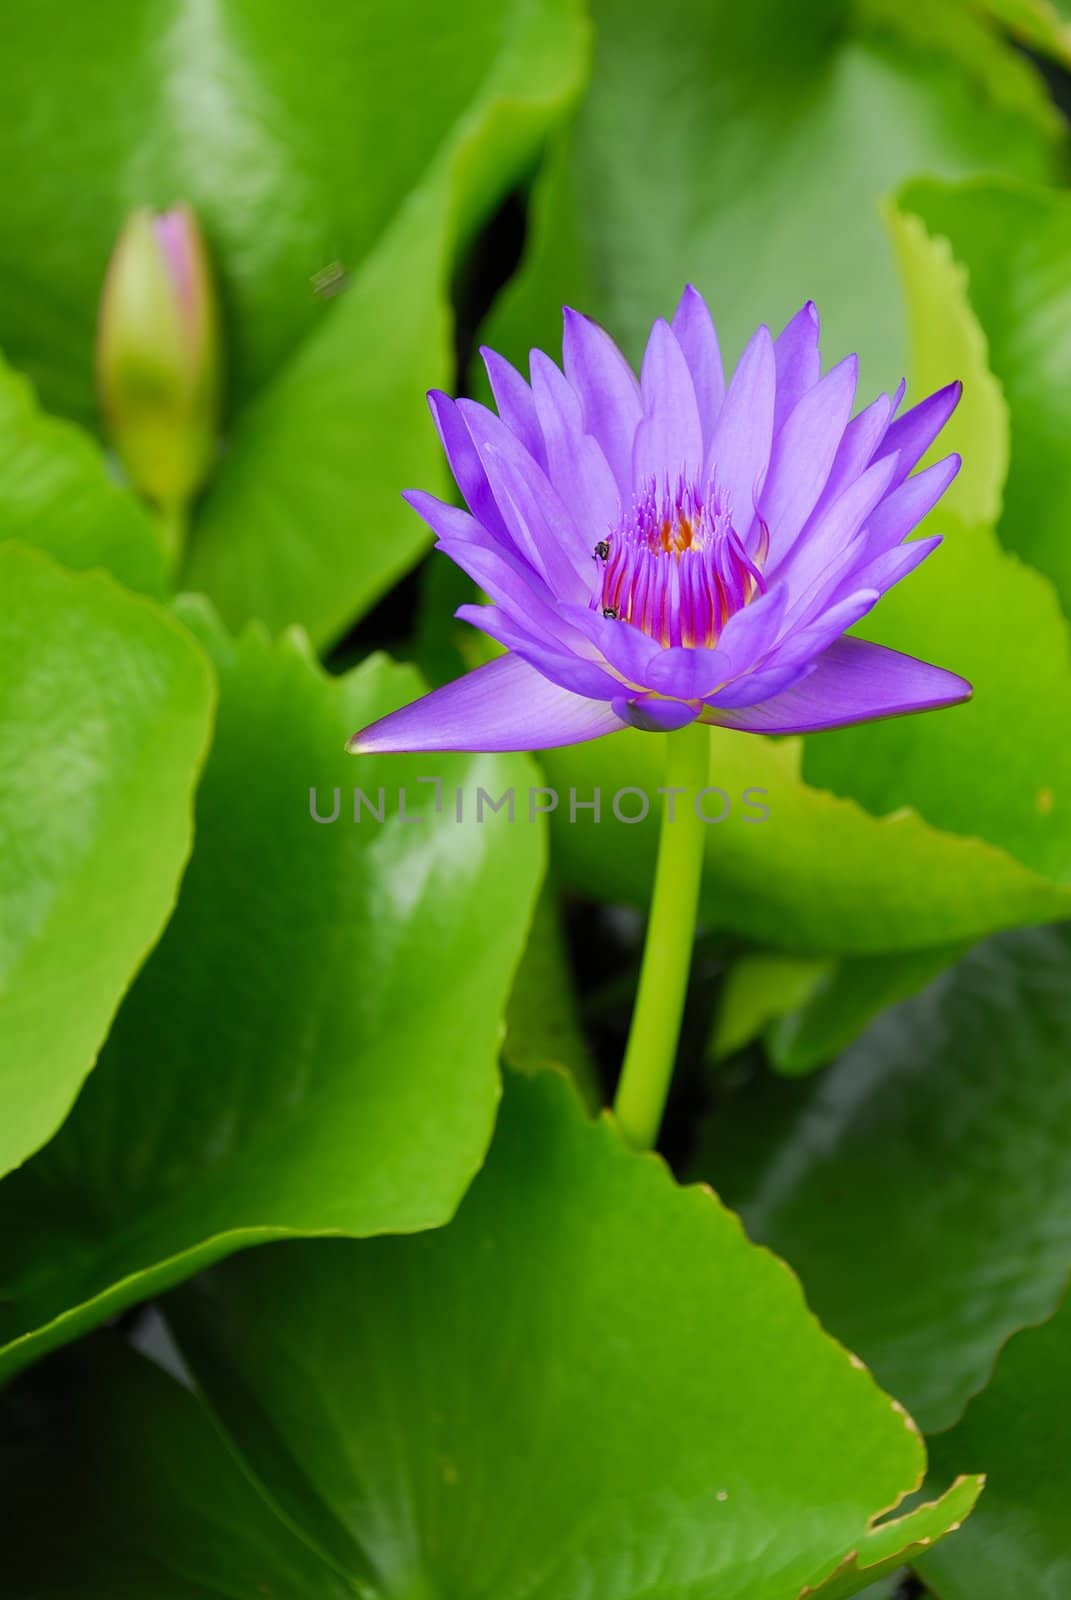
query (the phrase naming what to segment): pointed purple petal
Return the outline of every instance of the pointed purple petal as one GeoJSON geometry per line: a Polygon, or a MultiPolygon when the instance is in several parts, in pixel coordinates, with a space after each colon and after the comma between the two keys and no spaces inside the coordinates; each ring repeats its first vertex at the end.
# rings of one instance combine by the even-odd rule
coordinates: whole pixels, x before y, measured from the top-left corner
{"type": "Polygon", "coordinates": [[[851,567],[858,564],[862,554],[860,531],[873,511],[881,502],[895,468],[895,457],[870,466],[810,526],[805,536],[799,539],[783,565],[771,571],[770,575],[787,584],[791,595],[790,621],[798,622],[851,567]]]}
{"type": "Polygon", "coordinates": [[[637,729],[649,732],[671,732],[696,721],[702,709],[699,704],[687,705],[678,700],[664,699],[651,695],[614,700],[612,708],[618,717],[637,729]]]}
{"type": "Polygon", "coordinates": [[[587,598],[592,588],[591,551],[576,528],[575,522],[541,468],[496,415],[474,401],[462,400],[457,404],[514,545],[560,597],[587,598]]]}
{"type": "Polygon", "coordinates": [[[752,601],[732,617],[717,645],[712,648],[671,647],[658,652],[647,667],[646,681],[652,690],[682,699],[707,698],[718,688],[749,670],[773,646],[785,613],[788,592],[781,586],[752,601]]]}
{"type": "Polygon", "coordinates": [[[881,592],[875,588],[860,588],[854,590],[821,611],[814,620],[803,626],[788,626],[784,634],[770,653],[764,665],[771,667],[786,667],[816,659],[838,638],[870,611],[881,597],[881,592]]]}
{"type": "Polygon", "coordinates": [[[770,667],[745,674],[707,697],[704,720],[717,722],[721,720],[719,712],[758,704],[780,694],[799,682],[813,670],[813,663],[797,663],[788,666],[770,667]]]}
{"type": "Polygon", "coordinates": [[[350,740],[347,749],[356,754],[429,750],[483,752],[545,749],[591,740],[623,726],[606,702],[579,696],[552,684],[536,669],[510,652],[370,725],[350,740]]]}
{"type": "Polygon", "coordinates": [[[773,431],[775,375],[773,347],[769,331],[763,324],[753,335],[735,371],[712,438],[707,474],[728,500],[736,532],[745,539],[753,521],[755,498],[768,465],[773,431]]]}
{"type": "Polygon", "coordinates": [[[693,286],[687,285],[672,319],[671,325],[691,372],[701,424],[704,449],[708,448],[725,395],[725,382],[720,350],[714,323],[704,298],[693,286]]]}
{"type": "Polygon", "coordinates": [[[554,639],[536,633],[496,606],[466,604],[457,609],[455,617],[475,627],[540,670],[551,681],[577,694],[595,699],[610,700],[621,694],[622,683],[597,663],[574,653],[554,639]]]}
{"type": "Polygon", "coordinates": [[[777,388],[774,423],[775,430],[780,428],[805,392],[817,382],[820,374],[820,357],[818,348],[819,320],[817,309],[812,301],[808,301],[783,329],[774,344],[777,388]]]}
{"type": "Polygon", "coordinates": [[[882,394],[847,424],[830,472],[815,509],[819,514],[834,502],[869,466],[885,434],[893,408],[892,402],[887,394],[882,394]]]}
{"type": "Polygon", "coordinates": [[[588,539],[589,551],[615,527],[620,515],[620,499],[616,482],[597,441],[584,431],[580,402],[573,389],[556,365],[541,351],[532,352],[532,390],[545,453],[548,478],[571,513],[581,535],[588,539]]]}
{"type": "Polygon", "coordinates": [[[660,694],[683,700],[703,699],[727,677],[726,658],[715,648],[670,647],[660,651],[652,660],[647,670],[647,681],[651,689],[660,694]]]}
{"type": "Polygon", "coordinates": [[[546,466],[545,451],[532,391],[520,373],[498,353],[486,347],[481,347],[480,352],[484,362],[496,407],[501,418],[542,468],[546,466]]]}
{"type": "MultiPolygon", "coordinates": [[[[861,540],[860,558],[867,562],[902,542],[934,507],[955,477],[961,465],[959,454],[953,454],[908,478],[884,498],[869,519],[861,540]]],[[[893,475],[894,483],[899,473],[898,468],[893,475]]]]}
{"type": "Polygon", "coordinates": [[[782,630],[791,594],[786,585],[777,584],[731,617],[716,647],[727,669],[723,674],[723,679],[734,679],[764,659],[782,630]]]}
{"type": "Polygon", "coordinates": [[[488,542],[487,532],[478,521],[467,512],[422,490],[403,490],[402,497],[432,529],[439,538],[459,541],[488,542]]]}
{"type": "Polygon", "coordinates": [[[646,349],[641,376],[644,416],[636,432],[633,453],[633,482],[639,491],[651,482],[675,490],[679,482],[696,482],[703,463],[703,438],[695,390],[685,357],[668,323],[661,319],[655,321],[646,349]]]}
{"type": "Polygon", "coordinates": [[[436,548],[448,557],[503,609],[554,637],[580,637],[561,620],[559,609],[543,581],[514,556],[500,547],[441,538],[436,548]]]}
{"type": "Polygon", "coordinates": [[[834,602],[848,589],[871,588],[886,593],[924,561],[943,541],[941,534],[915,540],[893,547],[866,564],[846,573],[831,598],[834,602]]]}
{"type": "Polygon", "coordinates": [[[594,321],[566,307],[564,314],[563,356],[565,374],[581,400],[585,428],[600,444],[623,496],[631,496],[633,439],[642,414],[639,384],[633,371],[608,333],[594,321]]]}
{"type": "Polygon", "coordinates": [[[760,513],[769,530],[771,569],[791,549],[816,504],[827,479],[850,416],[857,384],[858,362],[854,355],[848,357],[805,393],[788,416],[774,440],[769,469],[760,503],[760,513]]]}
{"type": "Polygon", "coordinates": [[[962,393],[962,383],[957,381],[936,392],[918,404],[889,426],[879,451],[880,458],[897,451],[900,456],[901,469],[896,483],[907,477],[932,444],[955,410],[962,393]]]}
{"type": "Polygon", "coordinates": [[[566,604],[560,607],[562,619],[585,634],[611,668],[630,684],[650,687],[648,673],[650,664],[663,648],[638,628],[622,619],[608,619],[593,609],[566,604]]]}
{"type": "Polygon", "coordinates": [[[815,664],[815,669],[791,689],[760,704],[736,711],[716,711],[704,717],[727,727],[773,735],[811,732],[877,719],[954,705],[970,698],[972,686],[958,675],[879,645],[854,638],[843,638],[831,646],[815,664]]]}
{"type": "Polygon", "coordinates": [[[512,542],[493,494],[463,416],[456,403],[441,391],[430,391],[427,398],[443,448],[459,489],[473,515],[493,533],[508,542],[512,542]]]}

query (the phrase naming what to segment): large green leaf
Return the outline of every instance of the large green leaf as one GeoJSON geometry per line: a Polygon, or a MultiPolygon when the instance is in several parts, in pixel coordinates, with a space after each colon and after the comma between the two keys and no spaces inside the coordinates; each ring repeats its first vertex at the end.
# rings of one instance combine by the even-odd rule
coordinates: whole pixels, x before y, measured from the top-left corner
{"type": "MultiPolygon", "coordinates": [[[[806,785],[800,776],[803,742],[797,739],[774,741],[734,731],[711,729],[710,784],[723,792],[706,797],[704,810],[713,820],[708,829],[701,908],[707,923],[796,954],[872,954],[928,948],[970,940],[1010,924],[1053,919],[1071,912],[1071,888],[1053,885],[984,841],[940,833],[907,807],[882,820],[869,815],[855,802],[806,785]]],[[[543,753],[541,760],[560,800],[550,819],[556,861],[564,880],[594,896],[644,903],[649,893],[657,844],[657,787],[665,782],[664,737],[627,730],[591,744],[543,753]],[[643,789],[651,806],[646,820],[623,823],[614,818],[610,803],[620,789],[643,789]],[[602,817],[577,807],[574,822],[569,800],[588,801],[600,790],[602,817]]],[[[620,808],[632,817],[641,809],[636,797],[625,796],[620,808]]]]}
{"type": "Polygon", "coordinates": [[[765,1083],[717,1107],[694,1167],[737,1204],[751,1234],[785,1255],[802,1277],[812,1302],[828,1326],[855,1349],[928,1430],[949,1426],[988,1377],[998,1351],[1013,1331],[1050,1315],[1063,1291],[1071,1258],[1071,1148],[1066,1135],[1071,1115],[1071,927],[1015,931],[979,946],[921,995],[884,1015],[828,1072],[801,1089],[765,1083]]]}
{"type": "MultiPolygon", "coordinates": [[[[1005,849],[1028,867],[1059,882],[1071,883],[1071,813],[1064,800],[1071,791],[1071,749],[1051,731],[1071,719],[1071,641],[1052,583],[1005,551],[991,530],[959,519],[993,518],[999,486],[991,477],[996,432],[995,401],[987,401],[983,351],[970,355],[981,335],[963,297],[963,282],[942,241],[930,241],[910,217],[893,216],[894,235],[899,245],[916,330],[914,366],[920,393],[962,374],[973,392],[963,443],[965,470],[949,501],[928,520],[947,535],[940,551],[905,583],[893,589],[857,631],[915,656],[955,665],[974,685],[974,700],[953,714],[893,719],[806,741],[804,772],[809,781],[851,795],[878,815],[907,804],[914,806],[933,824],[958,835],[977,836],[1005,849]]],[[[1010,501],[1001,520],[1002,531],[1013,528],[1016,513],[1010,501]]],[[[1049,480],[1033,485],[1034,496],[1043,501],[1053,487],[1049,480]]],[[[1022,425],[1013,433],[1014,456],[1025,433],[1022,425]]]]}
{"type": "Polygon", "coordinates": [[[45,1142],[59,1126],[91,1067],[121,998],[168,918],[190,846],[193,786],[210,736],[214,692],[209,665],[188,635],[160,607],[125,592],[104,575],[71,576],[38,551],[7,544],[0,548],[0,900],[0,1174],[15,1166],[45,1142]]]}
{"type": "Polygon", "coordinates": [[[76,426],[48,416],[39,409],[28,381],[0,361],[0,540],[16,539],[44,548],[65,565],[77,569],[105,566],[130,587],[160,597],[166,585],[162,546],[146,511],[111,477],[97,443],[76,426]]]}
{"type": "Polygon", "coordinates": [[[933,1441],[935,1472],[947,1474],[961,1460],[981,1465],[989,1480],[982,1513],[963,1538],[926,1558],[922,1568],[926,1583],[939,1600],[1004,1600],[1013,1595],[1031,1596],[1031,1600],[1063,1600],[1071,1587],[1071,1541],[1068,1537],[1067,1443],[1071,1386],[1071,1301],[1065,1300],[1061,1310],[1044,1326],[1018,1333],[1001,1356],[994,1378],[984,1393],[974,1400],[957,1428],[933,1441]]]}
{"type": "Polygon", "coordinates": [[[793,956],[760,951],[741,954],[728,966],[719,996],[710,1048],[711,1058],[716,1061],[731,1055],[751,1042],[777,1020],[794,1014],[837,971],[838,963],[829,958],[793,956]]]}
{"type": "Polygon", "coordinates": [[[790,1076],[806,1073],[829,1062],[856,1038],[866,1025],[888,1007],[919,992],[937,974],[966,952],[961,944],[895,954],[843,958],[819,979],[805,999],[795,1008],[779,1015],[766,1032],[765,1041],[773,1066],[790,1076]]]}
{"type": "Polygon", "coordinates": [[[1071,506],[1071,471],[1066,444],[1071,422],[1071,201],[1065,192],[987,181],[953,186],[930,182],[909,184],[899,197],[902,209],[919,217],[930,234],[947,239],[955,258],[966,269],[968,298],[988,341],[990,365],[1000,381],[1010,409],[1014,442],[999,531],[1004,544],[1050,576],[1058,587],[1066,610],[1071,615],[1071,547],[1066,535],[1071,506]]]}
{"type": "MultiPolygon", "coordinates": [[[[293,1525],[371,1596],[465,1595],[469,1600],[546,1600],[583,1593],[592,1600],[793,1600],[804,1584],[819,1584],[863,1541],[873,1517],[915,1483],[924,1459],[920,1438],[859,1364],[822,1333],[782,1263],[748,1243],[737,1221],[708,1190],[679,1190],[658,1158],[629,1152],[608,1119],[587,1123],[571,1088],[555,1074],[510,1080],[490,1157],[449,1228],[403,1240],[287,1244],[237,1257],[178,1296],[173,1315],[184,1352],[250,1467],[293,1525]]],[[[943,1526],[962,1513],[956,1496],[943,1526]]]]}
{"type": "Polygon", "coordinates": [[[0,77],[5,114],[0,140],[0,189],[6,226],[0,246],[0,346],[35,379],[46,404],[87,422],[92,416],[92,342],[97,300],[111,244],[128,209],[188,199],[203,218],[223,285],[231,382],[227,449],[193,530],[187,586],[208,589],[229,620],[304,621],[319,642],[336,635],[426,548],[424,529],[397,496],[406,484],[442,481],[442,469],[422,392],[453,377],[448,287],[458,253],[476,224],[531,166],[548,129],[565,114],[583,74],[587,34],[576,0],[475,0],[459,8],[418,0],[400,23],[396,6],[333,0],[296,8],[285,0],[241,0],[223,7],[172,0],[108,0],[87,9],[47,0],[12,17],[0,77]]]}
{"type": "Polygon", "coordinates": [[[628,0],[595,0],[596,45],[593,81],[566,158],[544,190],[525,272],[492,323],[490,340],[521,356],[532,343],[552,346],[559,335],[558,308],[564,298],[602,319],[638,360],[652,319],[673,306],[687,277],[708,296],[731,358],[759,322],[782,323],[810,295],[821,307],[829,352],[861,351],[865,388],[897,383],[905,353],[899,291],[878,216],[879,197],[919,171],[957,176],[982,169],[1040,179],[1053,176],[1065,159],[1059,123],[1037,74],[958,0],[936,0],[924,7],[825,0],[804,7],[782,0],[749,7],[681,0],[639,9],[628,0]]]}
{"type": "Polygon", "coordinates": [[[568,1071],[590,1110],[597,1110],[602,1102],[598,1075],[584,1037],[554,885],[548,878],[544,885],[534,912],[527,944],[515,977],[506,1013],[503,1058],[513,1069],[531,1074],[554,1066],[568,1071]]]}
{"type": "Polygon", "coordinates": [[[26,1383],[0,1399],[0,1492],[4,1507],[3,1593],[9,1600],[354,1600],[354,1587],[333,1571],[281,1520],[246,1475],[195,1395],[112,1336],[101,1334],[48,1363],[26,1383]]]}
{"type": "Polygon", "coordinates": [[[711,1048],[714,1060],[729,1055],[762,1034],[771,1065],[787,1075],[802,1075],[826,1064],[851,1043],[870,1021],[889,1006],[918,992],[939,972],[965,952],[959,945],[926,950],[842,958],[783,956],[767,950],[744,954],[731,965],[720,997],[711,1048]]]}
{"type": "Polygon", "coordinates": [[[1050,55],[1064,66],[1071,65],[1071,29],[1065,19],[1071,9],[1067,0],[982,0],[985,9],[1031,48],[1050,55]]]}
{"type": "Polygon", "coordinates": [[[353,759],[342,750],[351,731],[419,692],[417,675],[378,656],[341,680],[327,680],[293,637],[274,648],[254,629],[233,645],[196,606],[185,608],[218,663],[222,690],[219,727],[197,802],[197,845],[172,923],[116,1020],[98,1067],[63,1131],[35,1160],[0,1186],[0,1329],[9,1368],[228,1251],[280,1234],[401,1232],[444,1222],[481,1161],[495,1114],[501,1016],[542,868],[543,835],[523,818],[474,817],[474,791],[527,783],[533,770],[525,757],[353,759]],[[384,812],[382,825],[363,806],[354,822],[354,783],[384,812]],[[425,773],[443,782],[443,808],[436,814],[425,773]],[[310,814],[310,785],[321,817],[339,819],[318,824],[310,814]],[[456,821],[457,788],[466,798],[463,824],[456,821]]]}
{"type": "Polygon", "coordinates": [[[962,1524],[973,1512],[984,1481],[981,1475],[958,1477],[939,1499],[916,1506],[901,1517],[884,1521],[874,1528],[857,1551],[852,1552],[826,1582],[816,1588],[804,1590],[798,1600],[842,1600],[860,1593],[859,1582],[866,1581],[867,1587],[860,1594],[866,1600],[896,1600],[903,1592],[896,1584],[883,1590],[874,1585],[881,1574],[897,1573],[906,1559],[922,1555],[947,1534],[959,1531],[962,1524]]]}

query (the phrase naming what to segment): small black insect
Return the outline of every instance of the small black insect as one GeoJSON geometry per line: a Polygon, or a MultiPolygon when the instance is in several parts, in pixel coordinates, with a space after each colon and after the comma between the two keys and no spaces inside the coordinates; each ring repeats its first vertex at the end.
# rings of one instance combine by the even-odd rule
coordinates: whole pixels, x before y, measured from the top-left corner
{"type": "Polygon", "coordinates": [[[605,561],[608,558],[610,551],[609,543],[605,540],[600,540],[594,547],[594,554],[597,559],[605,561]]]}
{"type": "Polygon", "coordinates": [[[618,614],[616,608],[612,607],[604,607],[602,611],[603,617],[610,620],[616,619],[618,614]]]}

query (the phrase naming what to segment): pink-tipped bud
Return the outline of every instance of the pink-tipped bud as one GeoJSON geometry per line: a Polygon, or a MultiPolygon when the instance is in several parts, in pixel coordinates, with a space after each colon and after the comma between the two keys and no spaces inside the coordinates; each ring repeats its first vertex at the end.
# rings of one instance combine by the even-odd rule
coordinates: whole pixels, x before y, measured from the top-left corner
{"type": "Polygon", "coordinates": [[[184,204],[157,215],[144,207],[130,214],[117,240],[106,276],[98,322],[97,369],[100,398],[111,438],[133,485],[167,513],[181,512],[206,479],[217,451],[221,381],[219,320],[214,284],[202,236],[192,209],[184,204]]]}

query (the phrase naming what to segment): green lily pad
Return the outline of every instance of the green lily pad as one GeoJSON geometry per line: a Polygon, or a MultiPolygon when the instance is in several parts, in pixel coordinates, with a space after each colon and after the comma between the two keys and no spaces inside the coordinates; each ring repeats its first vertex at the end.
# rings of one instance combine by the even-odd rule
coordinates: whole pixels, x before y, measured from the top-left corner
{"type": "Polygon", "coordinates": [[[727,354],[734,359],[758,322],[783,323],[808,296],[820,305],[829,353],[860,351],[865,389],[895,385],[904,369],[905,345],[900,292],[878,214],[880,197],[920,171],[953,178],[984,170],[1040,181],[1059,176],[1065,135],[1038,73],[992,29],[959,0],[936,0],[924,7],[829,0],[803,7],[781,0],[757,9],[678,0],[639,13],[629,0],[595,0],[596,44],[592,84],[567,153],[542,191],[524,271],[491,320],[488,342],[521,358],[532,343],[553,349],[563,299],[600,318],[638,361],[654,315],[669,313],[687,277],[709,298],[727,354]],[[792,48],[771,49],[771,40],[784,36],[792,48]]]}
{"type": "Polygon", "coordinates": [[[267,1600],[354,1600],[354,1587],[328,1567],[276,1513],[241,1467],[195,1395],[112,1335],[99,1334],[50,1362],[29,1381],[0,1398],[0,1487],[5,1507],[4,1600],[267,1600]]]}
{"type": "Polygon", "coordinates": [[[1071,202],[1064,191],[978,180],[964,185],[912,182],[898,196],[901,209],[918,217],[932,237],[944,239],[965,274],[968,301],[987,339],[989,363],[1001,384],[1010,411],[1014,444],[1004,495],[1004,513],[998,528],[1003,544],[1052,578],[1071,616],[1071,556],[1066,531],[1071,508],[1071,471],[1066,446],[1071,414],[1071,202]]]}
{"type": "Polygon", "coordinates": [[[422,397],[428,387],[453,381],[449,281],[470,234],[535,162],[546,133],[567,113],[584,73],[588,30],[575,0],[475,0],[459,8],[422,0],[406,10],[404,27],[388,0],[354,6],[342,0],[296,8],[282,0],[239,0],[223,9],[192,9],[182,0],[109,0],[83,11],[47,0],[12,17],[0,78],[5,114],[0,140],[0,194],[6,224],[0,247],[0,347],[34,380],[47,406],[87,424],[94,420],[92,345],[98,297],[111,246],[129,209],[190,201],[205,225],[224,299],[230,403],[225,454],[192,526],[185,586],[208,591],[231,624],[259,615],[273,627],[299,620],[321,644],[335,637],[427,549],[426,529],[398,497],[407,483],[442,484],[445,474],[422,397]]]}
{"type": "Polygon", "coordinates": [[[117,1018],[96,1071],[59,1137],[0,1188],[0,1369],[9,1370],[229,1251],[281,1234],[401,1232],[444,1223],[482,1160],[497,1106],[501,1017],[543,866],[543,834],[524,820],[474,816],[474,792],[529,783],[534,768],[522,757],[353,759],[342,748],[353,730],[421,692],[417,675],[378,656],[340,680],[327,680],[297,637],[272,647],[260,629],[230,642],[196,604],[182,610],[215,659],[221,682],[220,724],[197,799],[197,844],[172,922],[117,1018]],[[437,814],[425,773],[442,780],[442,809],[437,814]],[[355,785],[384,818],[380,823],[362,802],[355,822],[355,785]],[[453,800],[458,787],[469,799],[460,825],[453,800]]]}
{"type": "Polygon", "coordinates": [[[985,9],[1028,46],[1051,56],[1063,65],[1071,65],[1071,28],[1067,19],[1071,11],[1068,0],[984,0],[985,9]]]}
{"type": "Polygon", "coordinates": [[[77,570],[103,566],[131,588],[160,598],[167,587],[162,546],[147,512],[111,477],[97,442],[77,426],[46,415],[38,406],[29,382],[0,360],[0,540],[19,540],[45,549],[64,565],[77,570]]]}
{"type": "MultiPolygon", "coordinates": [[[[607,1118],[588,1123],[571,1088],[556,1074],[510,1079],[489,1160],[448,1228],[405,1239],[291,1244],[245,1253],[175,1296],[171,1314],[184,1353],[250,1472],[291,1525],[368,1596],[458,1595],[533,1600],[583,1593],[595,1600],[675,1600],[684,1593],[727,1600],[779,1600],[820,1584],[872,1535],[871,1523],[917,1482],[924,1459],[920,1437],[859,1364],[822,1333],[782,1263],[748,1243],[737,1221],[708,1190],[679,1190],[658,1158],[630,1153],[607,1118]]],[[[959,1496],[944,1526],[963,1513],[959,1496]]]]}
{"type": "MultiPolygon", "coordinates": [[[[782,1253],[801,1274],[809,1297],[828,1327],[858,1352],[928,1431],[950,1426],[989,1377],[998,1353],[1013,1331],[1049,1316],[1063,1294],[1071,1251],[1071,1155],[1066,1134],[1071,1112],[1071,1082],[1065,1067],[1071,1050],[1071,927],[1015,931],[980,945],[917,997],[888,1012],[827,1072],[803,1085],[762,1084],[718,1106],[693,1167],[697,1174],[716,1182],[741,1213],[752,1236],[782,1253]]],[[[983,1471],[988,1463],[966,1458],[964,1468],[983,1471]]]]}
{"type": "MultiPolygon", "coordinates": [[[[1051,920],[1071,914],[1071,887],[1051,883],[984,840],[942,833],[905,807],[884,818],[872,817],[857,803],[803,783],[801,772],[804,742],[797,739],[775,741],[729,730],[711,729],[710,785],[719,791],[704,802],[710,821],[700,911],[706,923],[794,955],[870,955],[967,942],[1011,924],[1051,920]]],[[[666,781],[664,737],[626,729],[590,744],[542,753],[541,762],[561,798],[550,819],[555,862],[564,882],[593,896],[645,904],[650,893],[657,842],[657,788],[666,781]],[[611,814],[611,798],[621,790],[640,788],[650,800],[650,814],[640,822],[621,823],[611,814]],[[604,813],[597,824],[591,811],[570,812],[570,793],[589,801],[598,788],[604,813]]],[[[621,807],[636,815],[640,803],[626,795],[621,807]]]]}
{"type": "Polygon", "coordinates": [[[939,973],[967,952],[961,944],[892,954],[843,958],[825,972],[798,1006],[780,1014],[765,1032],[765,1043],[773,1067],[787,1075],[804,1075],[827,1063],[857,1037],[868,1023],[889,1007],[919,992],[939,973]]]}
{"type": "MultiPolygon", "coordinates": [[[[939,505],[923,527],[946,534],[942,548],[904,583],[891,590],[856,632],[918,657],[954,666],[974,684],[974,700],[950,713],[898,718],[806,742],[803,771],[809,782],[852,796],[878,816],[908,804],[946,832],[985,839],[1057,883],[1071,882],[1071,748],[1051,731],[1071,719],[1071,647],[1065,618],[1051,582],[1005,551],[990,528],[958,520],[968,512],[993,517],[997,487],[989,475],[1001,424],[987,382],[978,328],[964,298],[964,284],[942,242],[928,239],[907,219],[894,216],[915,323],[919,393],[959,373],[974,397],[962,440],[966,466],[949,508],[939,505]]],[[[1003,538],[1014,522],[1015,510],[1009,501],[1000,522],[1003,538]]],[[[1049,482],[1032,490],[1040,501],[1049,491],[1049,482]]],[[[1020,428],[1013,435],[1013,457],[1023,436],[1020,428]]]]}
{"type": "Polygon", "coordinates": [[[129,594],[102,573],[80,577],[64,571],[43,553],[13,544],[0,546],[0,901],[4,909],[0,954],[0,1173],[8,1172],[46,1142],[64,1119],[97,1055],[121,998],[168,920],[191,843],[192,793],[210,736],[215,692],[209,665],[189,635],[155,604],[129,594]]]}
{"type": "Polygon", "coordinates": [[[731,963],[719,1001],[709,1054],[716,1062],[762,1036],[769,1061],[776,1070],[790,1076],[804,1075],[822,1066],[850,1044],[881,1011],[921,990],[932,978],[966,952],[962,946],[955,945],[926,950],[839,959],[783,955],[768,951],[747,952],[731,963]]]}
{"type": "Polygon", "coordinates": [[[804,1589],[798,1600],[843,1600],[859,1592],[858,1583],[865,1580],[868,1586],[863,1596],[875,1596],[871,1586],[883,1574],[897,1571],[904,1561],[919,1556],[950,1533],[957,1532],[973,1511],[985,1481],[980,1475],[958,1477],[947,1492],[938,1499],[918,1506],[899,1517],[879,1523],[860,1546],[826,1582],[814,1589],[804,1589]]]}
{"type": "Polygon", "coordinates": [[[984,1393],[974,1400],[956,1429],[933,1440],[934,1471],[948,1475],[954,1461],[984,1463],[988,1485],[978,1520],[956,1541],[925,1558],[920,1571],[937,1600],[1005,1600],[1008,1595],[1030,1595],[1032,1600],[1063,1600],[1071,1584],[1071,1546],[1067,1533],[1067,1434],[1068,1396],[1071,1391],[1071,1303],[1066,1298],[1060,1310],[1045,1325],[1018,1333],[1002,1353],[994,1377],[984,1393]]]}
{"type": "Polygon", "coordinates": [[[816,957],[798,957],[761,951],[742,954],[729,967],[721,990],[710,1047],[711,1058],[716,1061],[731,1055],[753,1041],[775,1020],[795,1014],[836,969],[836,961],[816,957]]]}
{"type": "Polygon", "coordinates": [[[602,1102],[599,1078],[584,1036],[554,886],[548,878],[537,902],[526,947],[516,974],[507,1009],[503,1058],[514,1070],[531,1074],[554,1066],[569,1072],[588,1110],[597,1111],[602,1102]]]}

